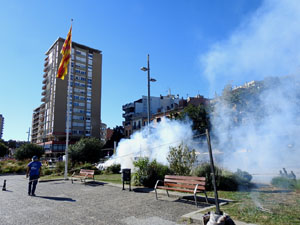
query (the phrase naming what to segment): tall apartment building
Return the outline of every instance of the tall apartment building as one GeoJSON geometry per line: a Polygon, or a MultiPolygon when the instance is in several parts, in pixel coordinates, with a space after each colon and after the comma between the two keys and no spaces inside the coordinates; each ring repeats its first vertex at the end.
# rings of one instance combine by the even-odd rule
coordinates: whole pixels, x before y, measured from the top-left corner
{"type": "Polygon", "coordinates": [[[64,42],[64,38],[58,38],[46,53],[44,68],[42,91],[42,104],[33,111],[31,142],[44,146],[46,154],[60,155],[64,153],[66,141],[67,109],[67,98],[68,96],[70,105],[69,118],[69,136],[70,144],[74,143],[82,137],[93,137],[100,138],[101,112],[101,98],[102,76],[102,55],[101,51],[73,42],[72,43],[71,68],[71,78],[69,95],[67,92],[68,82],[68,74],[63,81],[55,77],[62,57],[60,52],[64,42]]]}
{"type": "Polygon", "coordinates": [[[3,118],[2,114],[0,114],[0,139],[2,139],[3,134],[4,120],[4,116],[3,118]]]}

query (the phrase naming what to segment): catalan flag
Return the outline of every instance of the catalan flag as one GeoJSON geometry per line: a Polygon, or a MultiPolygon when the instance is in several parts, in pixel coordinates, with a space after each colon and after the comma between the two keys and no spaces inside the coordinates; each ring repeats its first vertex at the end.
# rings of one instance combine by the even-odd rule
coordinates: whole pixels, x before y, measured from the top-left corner
{"type": "Polygon", "coordinates": [[[64,80],[64,77],[67,75],[68,65],[70,61],[71,55],[71,40],[72,26],[71,26],[66,39],[64,43],[61,51],[62,57],[56,77],[61,79],[64,80]]]}

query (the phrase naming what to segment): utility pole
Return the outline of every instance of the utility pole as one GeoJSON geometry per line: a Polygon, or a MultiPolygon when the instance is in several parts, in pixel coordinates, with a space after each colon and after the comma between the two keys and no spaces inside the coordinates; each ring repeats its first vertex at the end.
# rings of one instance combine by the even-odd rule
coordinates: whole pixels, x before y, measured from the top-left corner
{"type": "Polygon", "coordinates": [[[25,132],[29,135],[28,136],[27,142],[29,142],[30,134],[30,126],[28,132],[25,132]]]}

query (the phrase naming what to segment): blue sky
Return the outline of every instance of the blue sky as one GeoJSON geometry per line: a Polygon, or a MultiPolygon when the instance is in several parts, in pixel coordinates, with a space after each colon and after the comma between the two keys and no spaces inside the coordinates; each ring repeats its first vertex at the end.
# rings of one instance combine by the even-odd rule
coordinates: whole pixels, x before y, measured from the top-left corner
{"type": "MultiPolygon", "coordinates": [[[[297,49],[291,47],[300,36],[296,29],[285,30],[285,35],[276,35],[277,39],[272,38],[277,31],[270,26],[274,14],[282,29],[296,19],[299,12],[295,1],[288,1],[284,6],[280,1],[240,0],[223,1],[215,0],[200,1],[196,0],[182,1],[177,0],[151,1],[134,0],[88,1],[32,1],[12,1],[1,1],[0,16],[0,25],[1,29],[0,42],[1,53],[0,58],[1,71],[0,96],[0,112],[5,118],[3,139],[27,140],[27,130],[31,127],[32,111],[41,104],[41,94],[44,54],[59,36],[65,38],[70,26],[70,19],[74,18],[73,29],[73,41],[101,50],[103,54],[102,121],[110,127],[122,124],[122,105],[133,101],[147,94],[147,76],[139,67],[146,66],[148,52],[150,56],[151,75],[158,81],[151,84],[151,96],[167,95],[169,88],[173,94],[178,94],[182,97],[193,96],[199,94],[212,98],[215,92],[220,93],[225,84],[239,85],[244,82],[270,75],[281,75],[293,72],[299,67],[297,49]],[[263,44],[264,38],[267,43],[270,37],[274,43],[292,43],[279,47],[284,55],[289,50],[292,57],[288,62],[289,66],[273,67],[265,71],[264,57],[270,60],[281,60],[278,56],[274,59],[275,54],[261,55],[262,62],[255,61],[252,56],[262,51],[261,46],[256,49],[257,43],[263,44]],[[285,8],[286,15],[279,13],[285,8]],[[295,36],[288,39],[290,33],[295,36]],[[251,55],[245,59],[243,55],[251,55]],[[244,65],[237,69],[236,65],[244,65]],[[266,34],[260,32],[266,29],[266,34]],[[237,76],[242,73],[247,75],[237,76]],[[241,60],[236,64],[232,63],[241,60]]],[[[269,48],[274,47],[274,52],[278,52],[276,46],[265,45],[269,48]]]]}

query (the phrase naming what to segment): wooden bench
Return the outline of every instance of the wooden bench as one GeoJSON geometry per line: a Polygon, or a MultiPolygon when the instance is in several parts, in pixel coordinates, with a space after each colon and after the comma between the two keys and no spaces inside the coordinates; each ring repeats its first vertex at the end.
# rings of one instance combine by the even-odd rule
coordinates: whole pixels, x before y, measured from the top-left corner
{"type": "Polygon", "coordinates": [[[71,178],[72,185],[73,183],[73,181],[79,179],[81,180],[79,181],[86,183],[87,178],[88,179],[92,179],[94,182],[94,170],[91,170],[81,169],[79,174],[77,175],[75,175],[75,171],[72,175],[71,178]]]}
{"type": "Polygon", "coordinates": [[[171,175],[165,175],[164,181],[163,182],[163,186],[159,186],[159,183],[163,181],[159,180],[157,181],[155,187],[156,199],[158,199],[157,196],[157,189],[165,189],[169,198],[169,194],[168,191],[176,191],[180,192],[193,193],[194,195],[195,202],[196,206],[198,206],[197,201],[197,193],[203,193],[205,194],[206,202],[208,203],[207,195],[205,189],[206,180],[205,177],[182,176],[181,176],[171,175]]]}

